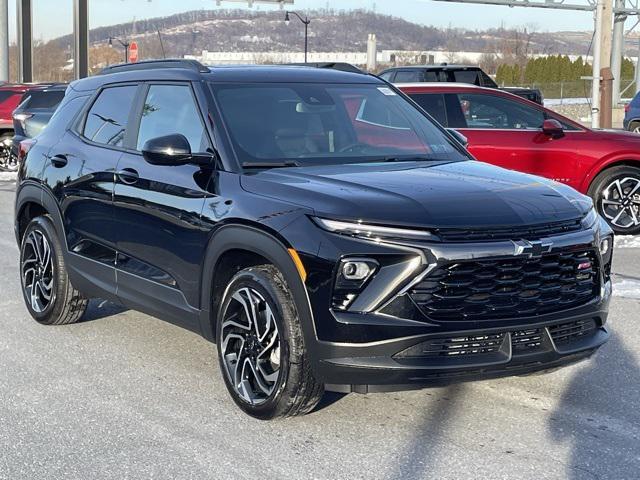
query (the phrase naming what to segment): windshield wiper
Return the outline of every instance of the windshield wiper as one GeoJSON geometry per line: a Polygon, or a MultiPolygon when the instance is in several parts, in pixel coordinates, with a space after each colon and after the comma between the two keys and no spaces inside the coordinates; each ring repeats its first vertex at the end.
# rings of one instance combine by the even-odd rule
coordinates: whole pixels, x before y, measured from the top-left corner
{"type": "Polygon", "coordinates": [[[252,169],[269,168],[273,168],[296,167],[301,165],[297,162],[292,160],[280,162],[243,162],[242,165],[243,168],[252,169]]]}
{"type": "Polygon", "coordinates": [[[404,157],[400,157],[389,156],[381,158],[381,161],[388,162],[394,162],[417,161],[430,161],[439,160],[439,159],[431,157],[426,156],[404,157]]]}

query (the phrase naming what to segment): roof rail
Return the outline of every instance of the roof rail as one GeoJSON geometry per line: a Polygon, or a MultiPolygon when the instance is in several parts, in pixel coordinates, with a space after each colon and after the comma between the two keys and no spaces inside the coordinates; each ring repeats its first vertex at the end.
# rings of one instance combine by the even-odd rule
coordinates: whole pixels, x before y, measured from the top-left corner
{"type": "Polygon", "coordinates": [[[362,74],[366,74],[366,72],[351,64],[343,62],[316,62],[312,63],[296,63],[284,64],[291,66],[303,66],[315,68],[329,69],[338,70],[346,72],[362,74]]]}
{"type": "Polygon", "coordinates": [[[132,63],[126,63],[109,66],[101,70],[100,74],[106,74],[133,71],[170,68],[179,68],[192,70],[201,73],[207,73],[211,72],[208,68],[196,60],[190,59],[164,59],[160,60],[149,60],[132,63]]]}

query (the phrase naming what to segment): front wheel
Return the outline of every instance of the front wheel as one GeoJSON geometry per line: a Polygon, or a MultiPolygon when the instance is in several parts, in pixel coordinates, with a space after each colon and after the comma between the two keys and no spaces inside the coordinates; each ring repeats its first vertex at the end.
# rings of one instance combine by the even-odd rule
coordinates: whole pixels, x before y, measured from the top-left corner
{"type": "Polygon", "coordinates": [[[625,166],[617,166],[604,171],[595,178],[589,190],[589,194],[592,198],[598,211],[610,225],[616,234],[629,235],[640,233],[640,168],[625,166]]]}
{"type": "Polygon", "coordinates": [[[216,329],[219,363],[225,383],[233,399],[240,408],[251,416],[262,419],[270,419],[308,413],[317,405],[325,389],[313,376],[303,338],[301,326],[292,295],[280,271],[272,265],[263,265],[242,270],[235,275],[228,286],[220,308],[216,329]]]}

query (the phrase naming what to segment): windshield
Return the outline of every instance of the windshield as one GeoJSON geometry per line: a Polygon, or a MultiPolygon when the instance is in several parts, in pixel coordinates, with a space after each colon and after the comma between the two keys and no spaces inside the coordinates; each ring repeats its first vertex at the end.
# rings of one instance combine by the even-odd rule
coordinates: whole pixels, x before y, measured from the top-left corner
{"type": "Polygon", "coordinates": [[[388,87],[379,85],[314,84],[301,83],[287,84],[264,84],[212,84],[212,88],[229,131],[234,148],[241,163],[254,166],[283,164],[314,165],[329,163],[349,163],[373,161],[432,160],[450,161],[467,159],[440,129],[411,104],[388,87]]]}

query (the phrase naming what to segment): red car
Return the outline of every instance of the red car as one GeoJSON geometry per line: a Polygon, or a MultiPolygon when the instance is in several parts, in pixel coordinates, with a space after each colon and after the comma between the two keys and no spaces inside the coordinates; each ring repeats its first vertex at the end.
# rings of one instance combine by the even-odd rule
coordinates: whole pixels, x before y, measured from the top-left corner
{"type": "Polygon", "coordinates": [[[14,84],[5,84],[0,86],[0,170],[15,170],[18,165],[11,161],[11,148],[14,131],[13,118],[12,113],[20,103],[25,92],[34,85],[14,84]]]}
{"type": "Polygon", "coordinates": [[[498,90],[459,84],[412,84],[396,85],[445,127],[459,131],[467,138],[469,151],[479,160],[510,169],[542,176],[564,183],[591,197],[599,211],[618,234],[634,234],[640,232],[640,135],[619,131],[592,130],[537,104],[498,90]]]}

